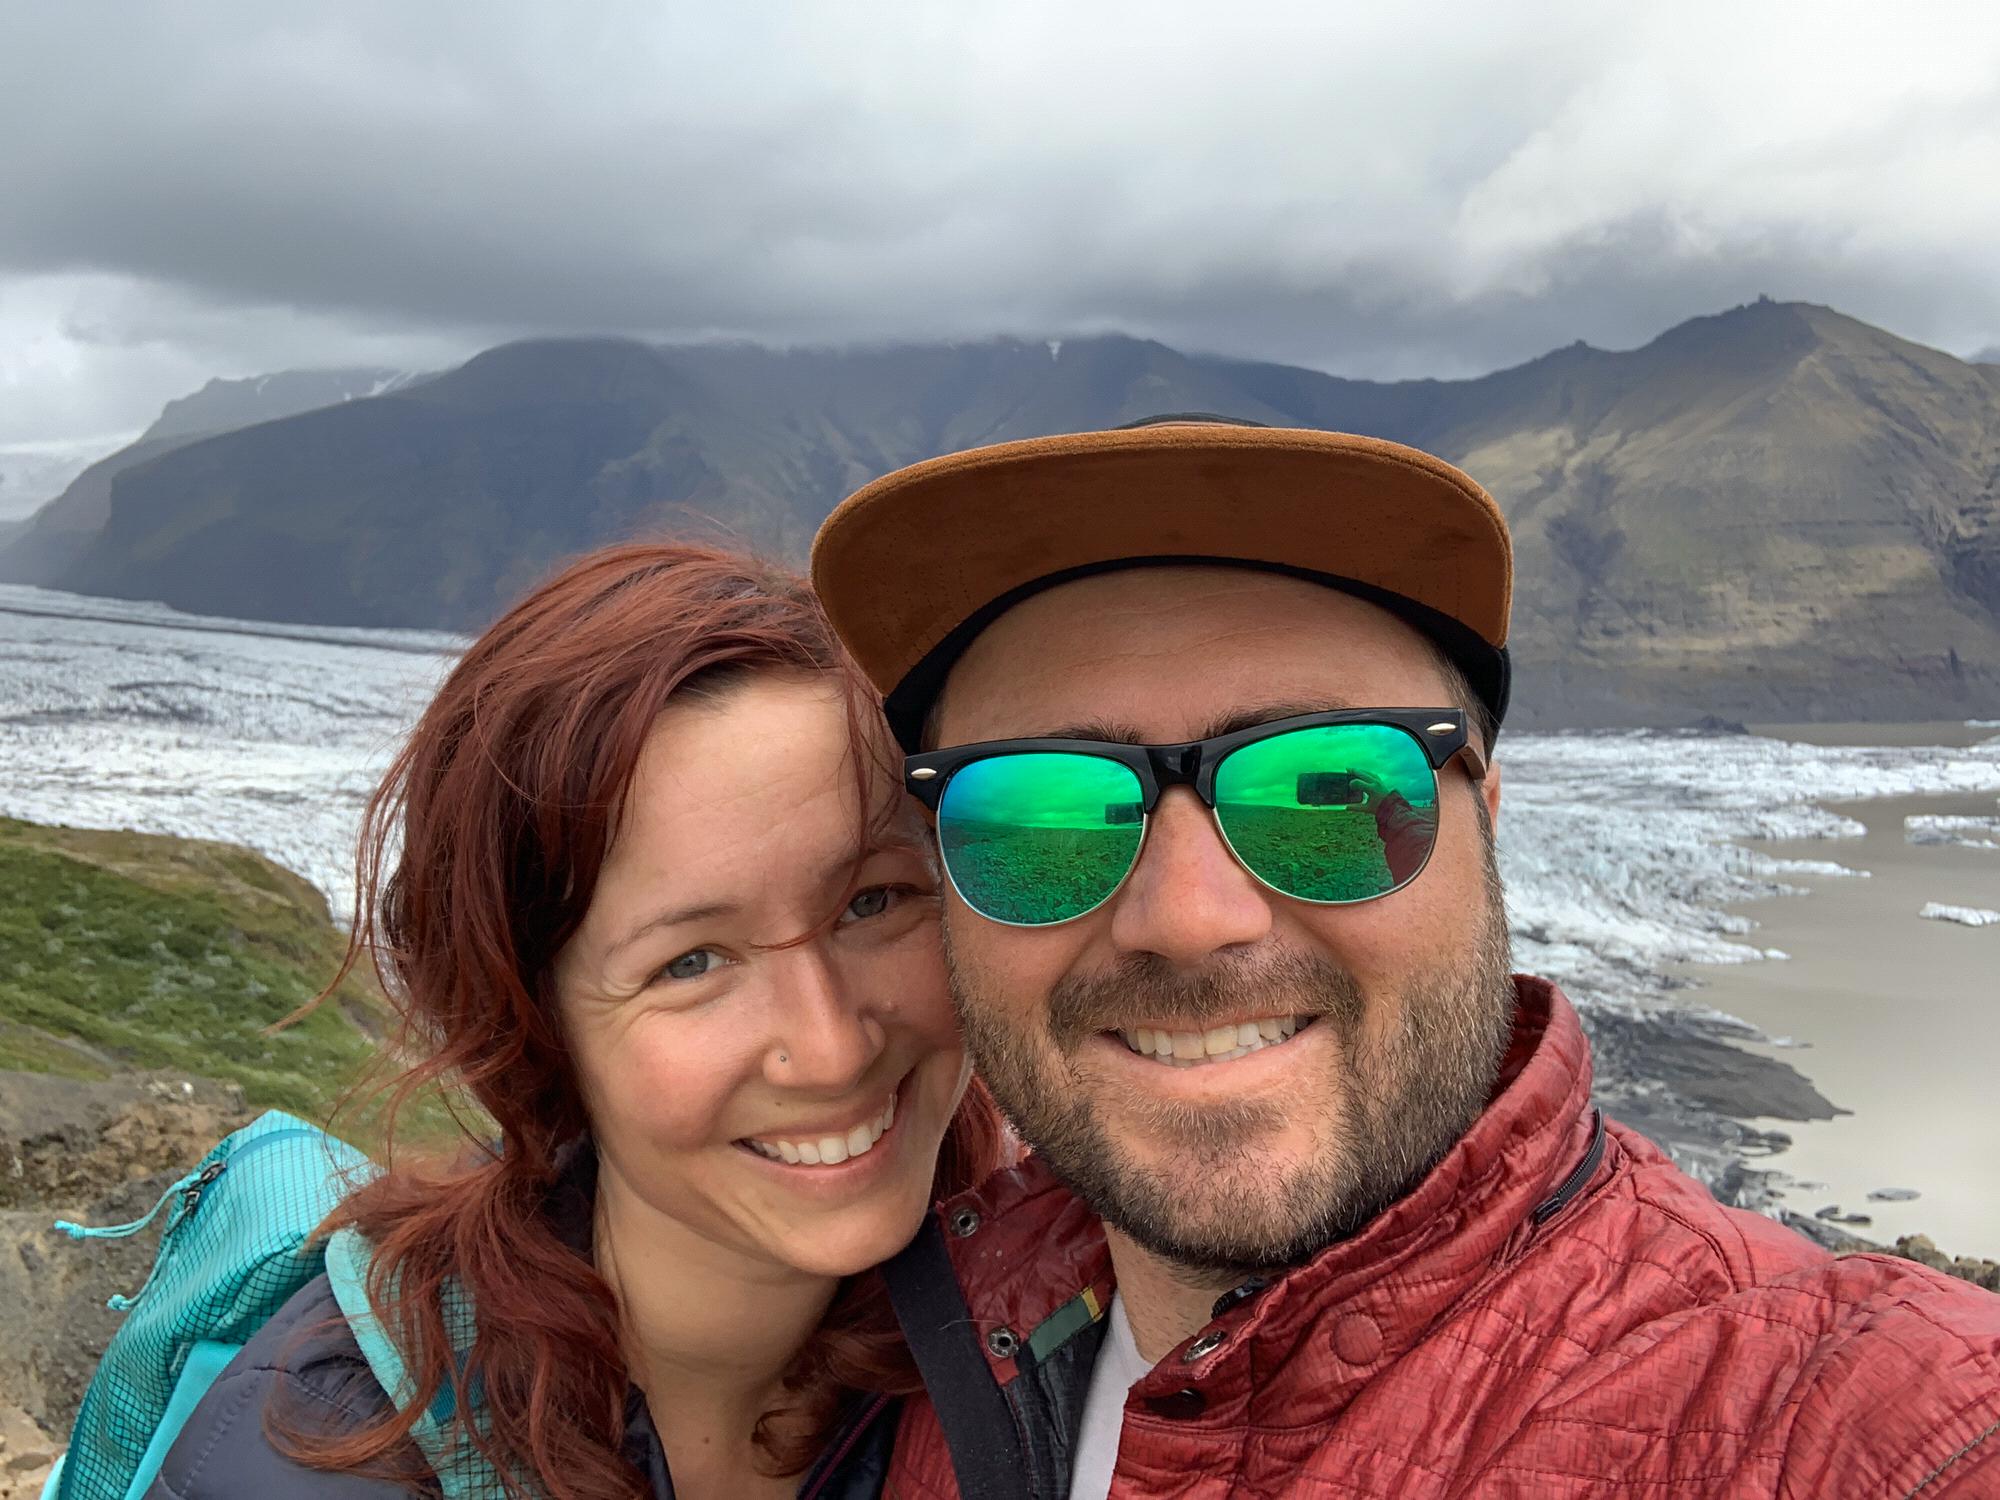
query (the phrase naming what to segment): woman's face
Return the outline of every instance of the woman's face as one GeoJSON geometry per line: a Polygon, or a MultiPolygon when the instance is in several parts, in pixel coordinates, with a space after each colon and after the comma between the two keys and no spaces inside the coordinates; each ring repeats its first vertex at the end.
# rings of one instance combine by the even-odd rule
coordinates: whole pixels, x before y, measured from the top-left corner
{"type": "MultiPolygon", "coordinates": [[[[906,1244],[927,1208],[938,1146],[969,1074],[947,995],[933,879],[913,825],[904,844],[862,848],[847,714],[833,685],[804,675],[764,674],[709,700],[675,704],[656,722],[627,795],[622,819],[583,923],[556,961],[555,982],[599,1151],[601,1187],[656,1221],[664,1235],[685,1230],[731,1253],[818,1275],[847,1275],[882,1261],[906,1244]],[[837,912],[832,928],[794,947],[772,948],[816,927],[837,912]]],[[[900,787],[871,772],[876,809],[902,803],[900,787]]]]}

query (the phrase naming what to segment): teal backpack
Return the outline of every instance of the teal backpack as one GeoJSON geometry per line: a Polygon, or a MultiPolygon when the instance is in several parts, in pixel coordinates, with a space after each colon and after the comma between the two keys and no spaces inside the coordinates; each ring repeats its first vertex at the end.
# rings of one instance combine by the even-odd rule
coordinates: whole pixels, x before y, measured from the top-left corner
{"type": "MultiPolygon", "coordinates": [[[[169,1214],[151,1272],[138,1292],[107,1304],[129,1316],[112,1339],[85,1394],[66,1451],[43,1491],[43,1500],[136,1500],[150,1486],[173,1442],[210,1385],[264,1323],[301,1288],[323,1272],[376,1378],[401,1409],[415,1396],[400,1356],[371,1313],[366,1291],[368,1244],[350,1229],[321,1241],[314,1233],[347,1192],[377,1170],[359,1151],[301,1120],[274,1110],[222,1140],[196,1167],[173,1184],[146,1217],[126,1225],[92,1229],[64,1222],[56,1226],[79,1240],[125,1237],[144,1228],[164,1210],[169,1214]]],[[[448,1387],[418,1423],[412,1434],[450,1500],[485,1500],[502,1495],[502,1485],[450,1421],[453,1413],[448,1387]]],[[[446,1310],[460,1350],[470,1347],[471,1313],[460,1299],[446,1310]]]]}

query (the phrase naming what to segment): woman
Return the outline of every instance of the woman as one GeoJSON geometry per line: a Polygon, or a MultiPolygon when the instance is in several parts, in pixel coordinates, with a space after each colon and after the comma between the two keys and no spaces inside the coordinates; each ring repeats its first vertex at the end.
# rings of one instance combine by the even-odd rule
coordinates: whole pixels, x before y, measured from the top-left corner
{"type": "Polygon", "coordinates": [[[458,661],[368,808],[351,965],[367,946],[401,1014],[410,1067],[393,1095],[399,1104],[439,1084],[465,1090],[491,1119],[472,1128],[483,1145],[446,1170],[402,1163],[352,1194],[331,1227],[355,1226],[372,1246],[371,1298],[417,1389],[400,1412],[370,1371],[321,1278],[291,1302],[213,1387],[174,1445],[154,1495],[225,1500],[405,1494],[433,1483],[410,1435],[421,1413],[441,1410],[493,1468],[545,1496],[874,1496],[893,1436],[893,1397],[919,1388],[871,1268],[907,1243],[934,1196],[968,1185],[992,1166],[1001,1133],[970,1076],[950,1010],[935,918],[935,883],[888,756],[876,709],[801,579],[718,550],[632,544],[589,555],[524,599],[458,661]],[[460,1292],[476,1313],[470,1357],[455,1356],[444,1308],[460,1292]]]}

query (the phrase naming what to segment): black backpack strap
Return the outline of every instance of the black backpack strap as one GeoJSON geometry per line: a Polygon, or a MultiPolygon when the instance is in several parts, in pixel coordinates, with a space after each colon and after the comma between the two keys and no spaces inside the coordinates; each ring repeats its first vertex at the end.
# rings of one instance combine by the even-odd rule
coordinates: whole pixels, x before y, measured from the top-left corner
{"type": "Polygon", "coordinates": [[[928,1214],[912,1243],[881,1268],[891,1302],[946,1439],[963,1500],[1034,1500],[1024,1460],[1021,1436],[1006,1395],[995,1380],[966,1305],[936,1217],[928,1214]]]}

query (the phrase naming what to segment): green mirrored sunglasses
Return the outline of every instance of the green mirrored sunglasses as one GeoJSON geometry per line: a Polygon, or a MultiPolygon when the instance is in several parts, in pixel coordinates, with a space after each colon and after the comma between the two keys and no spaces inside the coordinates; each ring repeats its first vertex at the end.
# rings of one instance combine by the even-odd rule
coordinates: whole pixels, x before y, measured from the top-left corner
{"type": "Polygon", "coordinates": [[[1186,785],[1209,807],[1228,849],[1251,875],[1282,895],[1321,905],[1375,900],[1405,886],[1421,872],[1437,842],[1439,771],[1457,755],[1475,781],[1485,777],[1485,762],[1469,738],[1463,709],[1352,709],[1285,718],[1182,745],[1135,745],[1084,739],[1022,739],[984,742],[910,756],[905,763],[906,786],[934,813],[942,863],[957,893],[974,912],[1007,925],[1048,926],[1081,917],[1111,898],[1136,865],[1151,817],[1165,788],[1186,785]]]}

